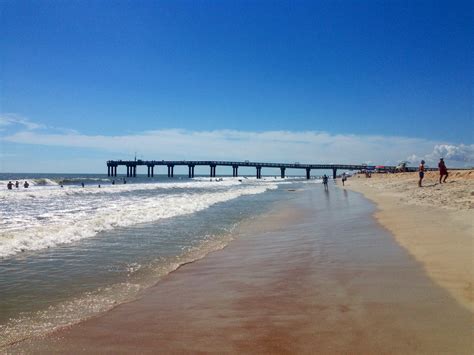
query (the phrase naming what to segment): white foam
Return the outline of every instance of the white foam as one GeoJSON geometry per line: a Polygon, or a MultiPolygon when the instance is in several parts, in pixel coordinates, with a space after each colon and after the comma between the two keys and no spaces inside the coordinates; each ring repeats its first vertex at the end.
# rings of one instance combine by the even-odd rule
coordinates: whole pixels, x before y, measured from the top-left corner
{"type": "Polygon", "coordinates": [[[100,288],[92,292],[86,292],[71,299],[52,305],[45,309],[39,310],[33,313],[24,313],[10,320],[5,324],[0,324],[0,347],[33,337],[40,336],[73,324],[108,310],[120,303],[132,300],[143,290],[155,284],[165,275],[175,270],[182,265],[202,258],[210,252],[224,248],[232,239],[231,235],[217,237],[211,235],[198,245],[174,257],[161,258],[147,265],[133,263],[127,266],[127,281],[118,283],[100,288]],[[134,278],[136,272],[143,269],[147,269],[145,277],[134,278]]]}
{"type": "Polygon", "coordinates": [[[7,257],[26,251],[38,250],[74,242],[97,235],[101,231],[188,214],[203,210],[215,204],[242,196],[262,193],[267,190],[277,188],[276,184],[267,182],[256,184],[241,184],[238,180],[230,179],[222,182],[206,182],[202,181],[185,183],[121,185],[98,189],[69,188],[50,190],[41,189],[33,192],[5,191],[0,196],[0,257],[7,257]],[[149,189],[177,189],[176,193],[158,194],[123,194],[123,192],[144,190],[149,189]],[[195,191],[196,188],[204,189],[195,191]]]}
{"type": "Polygon", "coordinates": [[[53,185],[48,185],[34,186],[27,189],[22,188],[10,190],[4,189],[0,191],[0,200],[5,199],[11,200],[24,199],[43,198],[47,199],[61,197],[68,195],[95,194],[117,194],[127,192],[152,190],[185,189],[196,189],[219,188],[237,186],[241,184],[239,180],[227,179],[219,182],[201,180],[185,182],[171,182],[149,183],[141,183],[135,184],[131,183],[125,184],[118,182],[114,185],[110,184],[105,185],[101,184],[101,188],[98,188],[98,185],[88,185],[83,188],[79,186],[67,186],[61,187],[57,184],[53,185]]]}

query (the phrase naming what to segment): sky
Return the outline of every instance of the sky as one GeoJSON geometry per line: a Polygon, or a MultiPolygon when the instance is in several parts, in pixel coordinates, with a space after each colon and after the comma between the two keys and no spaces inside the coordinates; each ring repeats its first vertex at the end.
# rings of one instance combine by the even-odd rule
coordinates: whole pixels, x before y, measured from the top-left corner
{"type": "Polygon", "coordinates": [[[472,1],[375,0],[285,1],[203,1],[197,0],[179,1],[86,1],[22,1],[2,0],[0,6],[0,172],[106,172],[106,160],[135,158],[162,160],[244,160],[274,162],[395,164],[405,160],[416,166],[422,158],[434,166],[440,157],[444,157],[449,167],[474,166],[473,108],[474,9],[472,1]]]}

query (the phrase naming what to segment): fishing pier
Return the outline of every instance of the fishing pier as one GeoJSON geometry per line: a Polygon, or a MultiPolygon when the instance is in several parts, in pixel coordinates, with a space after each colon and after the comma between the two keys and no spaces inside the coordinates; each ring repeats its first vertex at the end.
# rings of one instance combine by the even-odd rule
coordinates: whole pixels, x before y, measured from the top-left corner
{"type": "Polygon", "coordinates": [[[154,177],[155,172],[154,170],[155,166],[167,166],[167,173],[170,178],[174,177],[174,166],[188,166],[188,177],[193,179],[195,166],[209,166],[209,177],[216,177],[216,168],[219,166],[228,166],[232,167],[233,173],[233,177],[238,177],[238,169],[241,167],[254,167],[256,170],[256,178],[259,179],[262,177],[262,168],[279,168],[281,178],[285,178],[286,169],[301,169],[305,170],[307,179],[311,179],[311,170],[332,170],[334,179],[337,175],[337,170],[370,170],[375,169],[375,166],[359,165],[331,164],[311,164],[289,163],[272,163],[241,161],[167,161],[163,160],[159,161],[131,160],[107,160],[108,176],[117,177],[117,169],[120,165],[126,167],[126,177],[137,177],[137,166],[147,166],[147,177],[154,177]]]}

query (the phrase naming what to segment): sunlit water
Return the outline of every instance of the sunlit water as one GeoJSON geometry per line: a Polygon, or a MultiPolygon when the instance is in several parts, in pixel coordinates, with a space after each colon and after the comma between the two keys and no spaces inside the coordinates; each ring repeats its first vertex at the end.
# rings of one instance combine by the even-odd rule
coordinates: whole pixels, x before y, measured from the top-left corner
{"type": "Polygon", "coordinates": [[[224,247],[233,238],[232,231],[240,222],[266,211],[276,202],[288,197],[287,189],[320,182],[318,180],[302,181],[295,179],[285,180],[270,178],[260,180],[243,178],[225,178],[221,181],[211,181],[207,178],[185,179],[141,178],[131,179],[125,184],[118,178],[112,186],[112,179],[102,176],[23,176],[20,184],[27,178],[31,187],[7,190],[6,185],[11,176],[0,176],[0,345],[49,331],[63,325],[70,324],[108,309],[119,303],[135,298],[141,291],[154,284],[163,276],[185,263],[201,258],[209,252],[224,247]]]}

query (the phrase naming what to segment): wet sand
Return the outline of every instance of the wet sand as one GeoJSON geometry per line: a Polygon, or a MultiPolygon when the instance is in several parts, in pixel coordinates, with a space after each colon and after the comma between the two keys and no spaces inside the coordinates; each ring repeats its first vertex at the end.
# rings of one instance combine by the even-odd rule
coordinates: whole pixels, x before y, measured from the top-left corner
{"type": "Polygon", "coordinates": [[[138,300],[121,305],[103,315],[59,331],[42,339],[34,339],[10,347],[9,352],[50,353],[276,353],[447,353],[466,354],[474,352],[471,334],[472,313],[457,303],[450,294],[433,282],[418,262],[394,241],[393,237],[371,217],[375,207],[359,194],[331,186],[330,192],[324,192],[323,187],[317,185],[309,190],[294,192],[294,198],[270,213],[243,225],[238,232],[239,237],[223,250],[210,254],[203,259],[183,266],[165,278],[138,300]]]}
{"type": "Polygon", "coordinates": [[[392,233],[397,242],[419,261],[430,277],[438,284],[450,292],[457,301],[472,312],[474,312],[474,177],[474,171],[451,171],[446,184],[438,184],[439,172],[427,172],[422,189],[417,186],[418,177],[417,173],[388,174],[374,174],[370,180],[360,175],[349,179],[345,188],[361,192],[378,205],[375,218],[392,233]]]}

